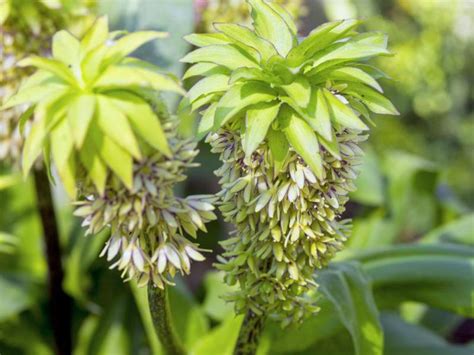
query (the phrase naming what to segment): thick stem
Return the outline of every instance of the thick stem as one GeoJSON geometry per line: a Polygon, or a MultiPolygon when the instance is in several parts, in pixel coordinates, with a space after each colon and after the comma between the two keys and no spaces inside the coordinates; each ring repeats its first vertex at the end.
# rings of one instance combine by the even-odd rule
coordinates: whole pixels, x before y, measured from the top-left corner
{"type": "Polygon", "coordinates": [[[62,266],[58,227],[56,219],[49,180],[45,170],[43,169],[34,170],[34,175],[37,204],[41,219],[45,245],[48,271],[48,281],[50,317],[57,355],[68,355],[72,353],[72,341],[71,337],[72,321],[72,305],[71,298],[64,291],[62,287],[64,274],[62,266]]]}
{"type": "Polygon", "coordinates": [[[263,331],[264,325],[266,320],[266,316],[259,316],[250,310],[248,310],[243,321],[234,351],[234,355],[252,355],[256,354],[258,347],[260,337],[263,331]]]}
{"type": "Polygon", "coordinates": [[[181,343],[176,334],[173,324],[169,302],[167,288],[161,289],[155,286],[151,280],[148,286],[148,297],[149,307],[155,330],[162,345],[167,355],[183,355],[186,353],[181,343]]]}

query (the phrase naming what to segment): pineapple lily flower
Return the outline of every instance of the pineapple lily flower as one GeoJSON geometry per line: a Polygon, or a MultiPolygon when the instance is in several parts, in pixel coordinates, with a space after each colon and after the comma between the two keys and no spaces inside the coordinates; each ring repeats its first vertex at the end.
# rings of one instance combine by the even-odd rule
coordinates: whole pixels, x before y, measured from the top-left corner
{"type": "Polygon", "coordinates": [[[255,328],[263,323],[257,319],[270,315],[282,321],[283,325],[301,321],[308,314],[317,310],[311,297],[317,286],[314,279],[314,271],[325,266],[337,251],[341,249],[350,229],[349,221],[340,219],[351,190],[363,152],[359,147],[371,122],[370,113],[397,115],[397,111],[390,101],[383,96],[381,87],[375,79],[384,74],[364,62],[369,58],[389,54],[386,35],[374,32],[360,34],[355,31],[360,21],[346,20],[326,23],[312,31],[307,37],[299,41],[295,24],[286,11],[275,3],[262,0],[247,0],[253,21],[252,27],[223,23],[214,24],[217,34],[191,34],[185,38],[198,48],[181,60],[192,64],[183,78],[201,77],[189,91],[189,102],[193,110],[203,110],[197,134],[206,136],[214,152],[219,153],[223,166],[215,173],[221,178],[220,208],[225,219],[237,226],[231,238],[221,243],[225,250],[218,268],[224,270],[228,284],[239,284],[241,290],[229,295],[228,299],[234,301],[238,313],[247,313],[237,347],[253,342],[255,328]]]}
{"type": "Polygon", "coordinates": [[[32,117],[31,129],[27,132],[23,153],[23,170],[26,175],[42,152],[47,166],[51,157],[64,186],[77,207],[75,215],[82,217],[87,234],[96,234],[104,228],[110,228],[111,236],[102,253],[127,280],[136,279],[140,287],[150,284],[165,289],[177,272],[189,274],[191,260],[200,261],[204,259],[197,244],[187,239],[185,235],[196,238],[198,230],[206,231],[205,223],[215,218],[211,197],[202,195],[183,198],[175,196],[173,189],[176,184],[185,179],[184,170],[195,165],[192,161],[197,154],[196,143],[177,135],[178,122],[169,113],[158,91],[184,93],[177,80],[153,65],[127,56],[142,45],[152,40],[164,37],[165,33],[146,31],[125,35],[121,32],[109,32],[107,17],[101,17],[80,41],[66,31],[60,31],[52,37],[52,58],[35,56],[22,60],[19,65],[37,67],[37,71],[22,84],[18,92],[4,103],[3,109],[25,104],[31,105],[20,119],[20,126],[32,117]]]}
{"type": "Polygon", "coordinates": [[[2,110],[28,103],[29,107],[20,120],[20,128],[33,115],[33,122],[25,142],[22,160],[23,171],[26,175],[42,151],[47,163],[51,154],[59,175],[69,195],[74,198],[76,194],[76,181],[78,166],[82,165],[99,192],[104,193],[108,169],[121,179],[125,186],[132,189],[132,161],[141,159],[145,150],[153,148],[170,157],[170,151],[160,123],[147,101],[151,91],[162,90],[183,93],[175,79],[161,73],[152,64],[126,56],[152,39],[165,37],[166,33],[152,32],[138,32],[123,36],[122,32],[108,32],[107,18],[99,18],[81,41],[65,30],[54,34],[52,45],[52,58],[33,56],[20,61],[18,65],[24,67],[32,66],[39,69],[21,85],[19,91],[3,104],[2,110]]]}

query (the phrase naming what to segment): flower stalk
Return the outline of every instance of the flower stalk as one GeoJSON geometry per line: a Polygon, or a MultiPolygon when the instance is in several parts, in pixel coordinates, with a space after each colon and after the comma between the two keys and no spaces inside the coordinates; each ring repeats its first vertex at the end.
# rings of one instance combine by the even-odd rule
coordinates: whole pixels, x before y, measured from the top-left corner
{"type": "Polygon", "coordinates": [[[258,347],[259,341],[263,331],[266,319],[265,316],[255,314],[252,310],[248,310],[242,323],[236,345],[234,351],[234,355],[251,355],[256,354],[258,347]]]}
{"type": "Polygon", "coordinates": [[[55,215],[49,179],[44,168],[34,169],[34,176],[37,204],[41,219],[45,245],[46,249],[46,257],[48,272],[48,282],[50,317],[56,349],[56,353],[60,355],[66,355],[71,354],[72,348],[71,331],[72,327],[71,312],[71,299],[64,291],[62,287],[64,273],[61,258],[61,249],[60,245],[57,221],[55,215]]]}
{"type": "Polygon", "coordinates": [[[167,287],[161,288],[157,287],[151,280],[148,285],[148,298],[150,313],[151,314],[155,330],[162,345],[167,355],[183,355],[186,353],[182,344],[176,333],[173,323],[172,318],[167,287]]]}

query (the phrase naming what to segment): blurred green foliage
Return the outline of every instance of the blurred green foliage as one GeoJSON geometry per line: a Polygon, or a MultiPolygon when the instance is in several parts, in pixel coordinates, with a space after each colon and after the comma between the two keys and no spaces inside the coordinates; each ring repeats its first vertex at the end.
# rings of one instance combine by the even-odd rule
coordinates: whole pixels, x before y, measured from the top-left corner
{"type": "MultiPolygon", "coordinates": [[[[467,355],[473,352],[473,333],[461,339],[460,327],[473,324],[474,234],[474,168],[473,59],[474,7],[470,1],[414,0],[307,0],[308,14],[301,25],[310,29],[322,22],[321,8],[329,19],[344,17],[365,17],[367,29],[388,32],[394,56],[377,62],[394,80],[382,82],[401,113],[400,118],[378,117],[366,150],[366,161],[346,215],[353,218],[353,233],[346,250],[329,268],[318,273],[320,313],[297,328],[281,329],[269,320],[258,354],[379,354],[383,354],[444,355],[467,355]]],[[[144,290],[123,282],[98,255],[108,234],[85,238],[59,185],[55,190],[56,210],[60,223],[66,275],[63,288],[74,298],[74,332],[75,354],[162,354],[161,347],[151,327],[144,290]]],[[[0,354],[52,354],[52,335],[48,320],[47,279],[40,224],[36,208],[32,182],[19,179],[7,166],[0,166],[0,354]]],[[[209,229],[209,234],[199,236],[204,246],[215,251],[204,269],[195,266],[192,275],[173,288],[171,298],[178,332],[193,354],[230,354],[242,319],[233,315],[232,307],[218,297],[228,291],[220,274],[209,270],[215,255],[220,250],[217,242],[226,236],[229,227],[216,222],[209,229]]],[[[190,48],[180,38],[196,28],[191,0],[101,0],[101,13],[109,13],[115,28],[169,30],[171,38],[144,49],[139,55],[181,75],[184,68],[178,61],[190,48]]],[[[201,168],[193,170],[183,192],[216,192],[216,180],[212,173],[218,159],[202,144],[201,168]]]]}

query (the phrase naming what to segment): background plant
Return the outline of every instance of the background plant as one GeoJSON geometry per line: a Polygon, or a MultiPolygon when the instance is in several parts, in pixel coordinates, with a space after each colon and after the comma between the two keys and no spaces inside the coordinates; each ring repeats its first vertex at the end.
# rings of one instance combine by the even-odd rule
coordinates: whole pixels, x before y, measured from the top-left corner
{"type": "MultiPolygon", "coordinates": [[[[461,157],[469,155],[469,128],[470,103],[467,79],[471,76],[468,65],[461,70],[447,61],[437,61],[436,68],[445,73],[451,72],[461,85],[458,90],[446,90],[452,99],[466,98],[460,106],[451,106],[447,111],[435,115],[436,120],[422,120],[403,105],[403,101],[415,97],[402,87],[409,78],[388,63],[398,61],[399,48],[395,57],[385,58],[379,63],[396,82],[381,79],[381,83],[403,114],[400,119],[376,118],[377,127],[371,130],[370,148],[365,143],[366,158],[362,176],[356,181],[357,189],[346,215],[354,218],[354,229],[345,258],[355,253],[385,245],[384,257],[376,259],[379,266],[387,265],[385,270],[393,283],[396,270],[401,270],[397,284],[397,302],[385,304],[386,295],[374,283],[373,291],[381,322],[376,331],[357,335],[361,343],[371,344],[383,334],[385,353],[470,354],[470,319],[449,305],[461,298],[469,305],[470,285],[464,278],[457,284],[466,288],[453,287],[457,276],[470,275],[461,265],[471,265],[472,254],[461,257],[438,251],[446,244],[460,243],[472,244],[473,236],[472,198],[468,194],[472,162],[461,157]],[[391,243],[405,244],[413,241],[428,244],[414,253],[390,257],[395,250],[391,243]],[[412,269],[428,271],[402,286],[406,273],[401,266],[415,260],[422,260],[412,269]],[[426,260],[433,260],[431,267],[439,265],[445,276],[426,282],[431,273],[426,260]],[[420,298],[421,291],[429,295],[435,288],[446,302],[444,306],[430,297],[420,298]],[[436,131],[449,132],[436,122],[443,122],[453,129],[451,139],[440,139],[436,131]],[[447,171],[459,157],[459,169],[447,171]],[[450,287],[439,288],[448,279],[450,287]],[[465,175],[464,183],[454,182],[465,175]],[[432,149],[431,144],[438,144],[439,150],[432,149]]],[[[93,238],[84,238],[79,219],[71,217],[73,212],[60,187],[56,185],[54,192],[65,264],[65,289],[73,297],[75,353],[100,354],[162,353],[146,315],[146,293],[129,283],[123,284],[117,272],[109,270],[105,258],[97,258],[109,234],[101,233],[93,238]]],[[[31,180],[24,181],[3,162],[1,173],[7,182],[0,191],[0,229],[16,237],[17,246],[11,254],[2,254],[0,258],[0,285],[2,296],[0,311],[0,352],[7,354],[29,353],[50,355],[52,347],[51,329],[47,320],[46,267],[43,255],[40,223],[34,201],[34,191],[31,180]]],[[[194,353],[231,353],[241,320],[234,319],[232,306],[218,297],[230,291],[219,273],[210,272],[212,255],[207,260],[193,265],[193,276],[175,280],[178,285],[170,290],[171,307],[179,311],[173,314],[178,334],[194,353]]],[[[177,61],[189,49],[180,37],[193,31],[192,1],[104,1],[99,6],[109,14],[114,29],[140,30],[147,29],[170,32],[170,37],[145,46],[136,53],[181,76],[184,66],[177,61]]],[[[314,353],[316,348],[322,353],[355,352],[351,337],[325,295],[320,301],[321,312],[303,324],[302,328],[280,331],[278,325],[268,324],[261,351],[272,353],[314,353]],[[343,350],[333,348],[340,343],[343,350]]],[[[470,59],[469,14],[467,2],[453,3],[431,2],[435,5],[428,19],[436,29],[440,16],[452,16],[453,23],[438,32],[441,39],[455,45],[456,50],[445,50],[427,37],[422,42],[432,47],[432,55],[470,59]]],[[[365,19],[365,27],[375,18],[390,24],[390,49],[408,42],[427,25],[419,18],[428,14],[420,10],[407,15],[400,2],[374,1],[363,3],[356,15],[365,19]],[[400,29],[416,28],[399,37],[400,29]],[[409,19],[415,26],[406,26],[409,19]]],[[[210,153],[206,144],[200,144],[199,167],[189,171],[190,179],[178,188],[179,193],[216,192],[217,184],[211,170],[219,167],[216,155],[210,153]]],[[[322,1],[307,1],[309,15],[301,22],[300,35],[307,35],[307,30],[338,15],[342,18],[353,17],[339,1],[336,13],[322,6],[322,1]]],[[[225,224],[213,222],[208,225],[208,234],[201,240],[205,248],[217,250],[216,243],[229,232],[225,224]]],[[[343,302],[351,306],[342,310],[364,310],[363,302],[343,302]]],[[[331,271],[342,284],[348,285],[347,279],[338,268],[331,271]]],[[[343,286],[340,295],[348,295],[348,290],[365,290],[369,288],[343,286]]],[[[369,299],[367,291],[360,298],[352,291],[350,299],[369,299]]],[[[325,289],[322,274],[318,280],[321,292],[325,289]]],[[[426,2],[411,0],[410,4],[423,6],[426,2]]],[[[460,249],[469,254],[472,250],[461,244],[460,249]]],[[[184,132],[192,132],[193,125],[183,127],[184,132]]],[[[348,323],[360,318],[353,312],[348,323]]],[[[373,29],[383,29],[379,22],[373,29]]]]}

